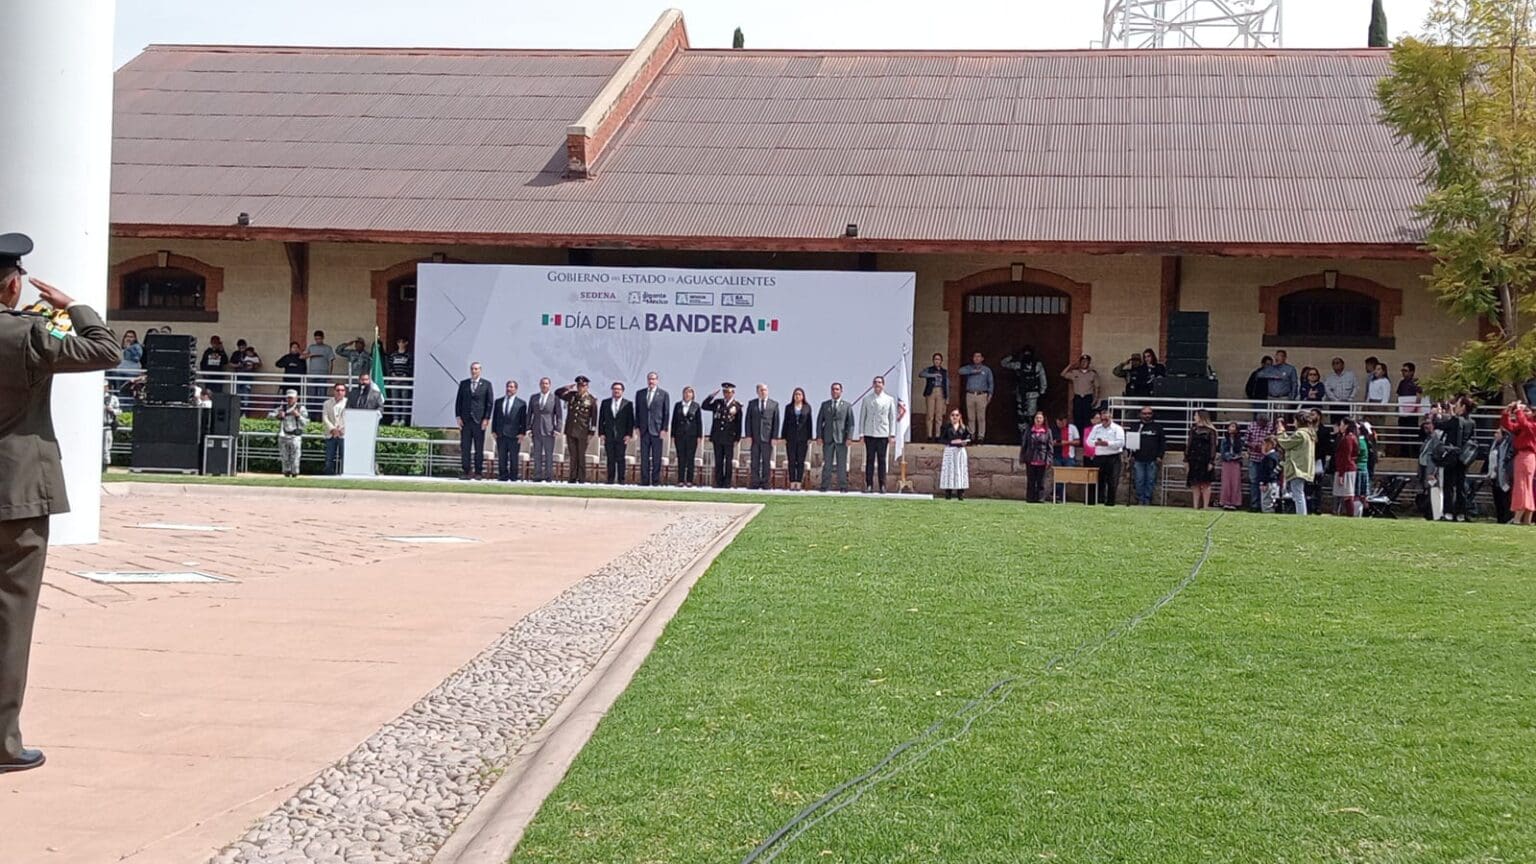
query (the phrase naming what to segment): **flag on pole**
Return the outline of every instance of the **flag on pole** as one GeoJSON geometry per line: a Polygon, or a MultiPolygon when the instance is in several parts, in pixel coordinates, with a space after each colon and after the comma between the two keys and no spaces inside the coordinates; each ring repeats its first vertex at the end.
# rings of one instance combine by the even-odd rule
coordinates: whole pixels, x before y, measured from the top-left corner
{"type": "Polygon", "coordinates": [[[371,377],[382,398],[386,395],[383,358],[378,329],[376,327],[372,356],[371,377]]]}
{"type": "Polygon", "coordinates": [[[899,460],[902,456],[905,443],[910,435],[911,417],[911,390],[910,359],[907,346],[905,344],[896,367],[895,396],[898,401],[898,416],[894,439],[894,451],[893,458],[899,460]]]}

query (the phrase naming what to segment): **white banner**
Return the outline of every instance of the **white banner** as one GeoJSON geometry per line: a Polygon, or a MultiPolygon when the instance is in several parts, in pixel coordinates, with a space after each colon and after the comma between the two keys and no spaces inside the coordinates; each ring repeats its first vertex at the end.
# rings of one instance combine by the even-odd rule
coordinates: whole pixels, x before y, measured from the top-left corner
{"type": "Polygon", "coordinates": [[[842,382],[848,400],[860,400],[877,374],[888,378],[888,390],[911,406],[910,394],[897,388],[911,375],[896,367],[911,354],[915,275],[909,272],[712,270],[501,265],[423,264],[418,269],[417,354],[413,423],[418,426],[452,427],[457,384],[477,360],[499,398],[508,379],[517,379],[523,398],[536,391],[539,377],[550,377],[556,388],[586,374],[596,397],[607,398],[612,381],[624,382],[629,398],[655,370],[674,401],[692,384],[700,402],[726,380],[736,384],[739,401],[755,398],[755,384],[767,383],[771,398],[786,406],[795,387],[803,387],[813,407],[828,397],[831,382],[842,382]]]}

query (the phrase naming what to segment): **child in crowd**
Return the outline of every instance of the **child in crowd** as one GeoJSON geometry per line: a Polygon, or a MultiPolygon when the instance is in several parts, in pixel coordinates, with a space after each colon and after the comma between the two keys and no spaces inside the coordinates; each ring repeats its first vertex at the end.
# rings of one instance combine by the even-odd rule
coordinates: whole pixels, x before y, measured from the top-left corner
{"type": "Polygon", "coordinates": [[[1279,496],[1279,487],[1282,476],[1281,457],[1277,437],[1269,436],[1264,439],[1264,455],[1259,466],[1259,476],[1262,513],[1274,513],[1279,496]]]}
{"type": "Polygon", "coordinates": [[[1345,418],[1337,423],[1333,464],[1334,476],[1333,492],[1334,500],[1335,515],[1360,516],[1357,503],[1360,499],[1356,496],[1359,450],[1355,421],[1345,418]]]}
{"type": "Polygon", "coordinates": [[[1081,446],[1080,431],[1071,421],[1070,417],[1063,416],[1057,419],[1056,428],[1057,443],[1054,466],[1077,466],[1077,447],[1081,446]]]}

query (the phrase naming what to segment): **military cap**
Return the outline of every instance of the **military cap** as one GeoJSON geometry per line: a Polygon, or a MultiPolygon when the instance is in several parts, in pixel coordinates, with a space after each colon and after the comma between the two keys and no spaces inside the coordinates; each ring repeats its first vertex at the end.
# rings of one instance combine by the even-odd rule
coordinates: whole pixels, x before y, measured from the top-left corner
{"type": "Polygon", "coordinates": [[[21,268],[21,257],[30,254],[34,247],[33,241],[27,235],[19,233],[0,234],[0,267],[14,267],[21,268]]]}
{"type": "Polygon", "coordinates": [[[578,375],[575,379],[575,383],[580,384],[590,384],[590,379],[586,376],[582,375],[578,375]]]}
{"type": "Polygon", "coordinates": [[[736,384],[729,382],[722,382],[721,387],[723,389],[728,389],[732,390],[736,389],[736,384]]]}

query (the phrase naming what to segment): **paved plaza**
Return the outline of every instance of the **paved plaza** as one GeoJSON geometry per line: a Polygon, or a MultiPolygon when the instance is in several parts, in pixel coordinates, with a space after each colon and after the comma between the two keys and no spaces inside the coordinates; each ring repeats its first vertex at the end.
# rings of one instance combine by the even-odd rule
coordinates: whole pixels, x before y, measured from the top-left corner
{"type": "Polygon", "coordinates": [[[127,484],[107,484],[100,545],[53,549],[39,616],[24,723],[28,743],[47,751],[47,767],[0,781],[0,862],[70,862],[339,861],[427,861],[505,765],[646,603],[748,508],[734,505],[673,504],[509,496],[127,484]],[[182,584],[102,584],[74,574],[93,571],[187,571],[233,580],[182,584]]]}

